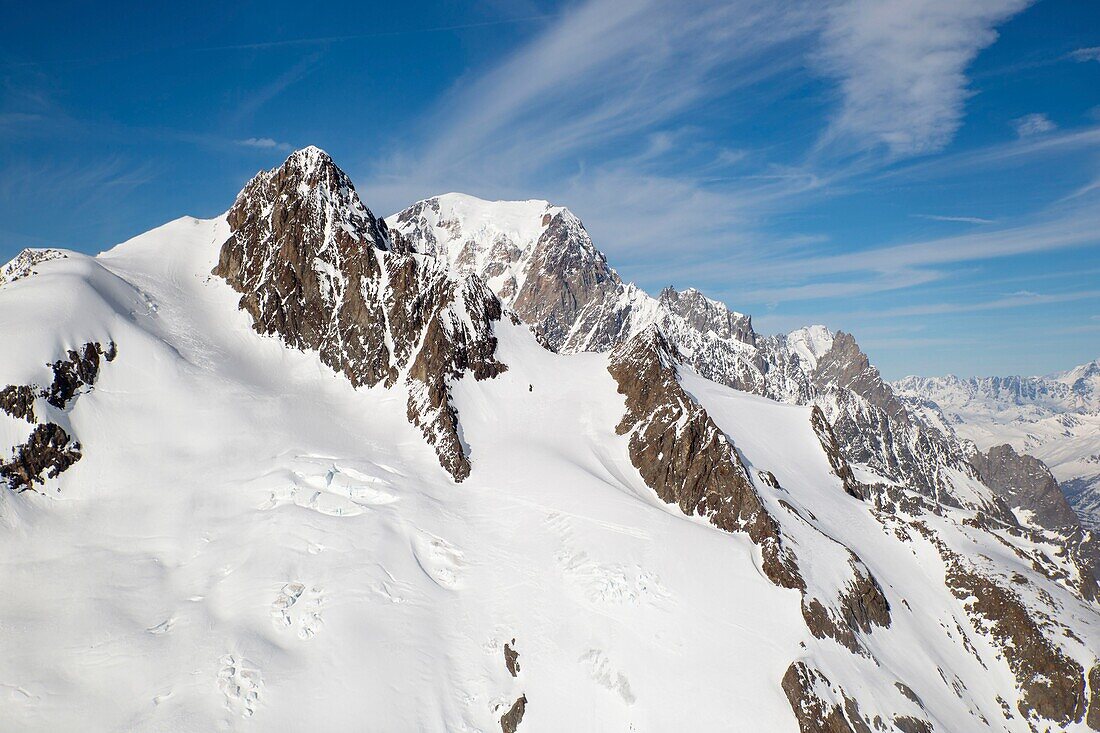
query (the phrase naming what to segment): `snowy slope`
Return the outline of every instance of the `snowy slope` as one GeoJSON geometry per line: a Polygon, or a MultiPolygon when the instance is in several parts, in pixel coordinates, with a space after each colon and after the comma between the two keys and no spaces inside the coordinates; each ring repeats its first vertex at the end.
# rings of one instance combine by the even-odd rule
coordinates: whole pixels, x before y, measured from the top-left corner
{"type": "MultiPolygon", "coordinates": [[[[638,471],[628,434],[619,434],[627,402],[604,353],[560,354],[543,348],[527,327],[504,317],[492,325],[496,358],[508,368],[488,379],[461,374],[447,383],[473,471],[458,484],[409,414],[414,381],[398,378],[360,387],[311,348],[289,348],[284,336],[259,334],[239,292],[212,271],[242,229],[231,215],[207,221],[181,218],[93,258],[72,252],[33,264],[33,272],[0,286],[0,385],[47,385],[67,351],[93,341],[118,351],[59,408],[36,396],[35,417],[58,424],[80,444],[80,460],[30,491],[0,490],[0,663],[0,730],[503,730],[502,717],[522,703],[519,730],[821,730],[827,713],[850,730],[1030,730],[1025,714],[1041,728],[1087,731],[1086,711],[1100,709],[1097,684],[1085,682],[1100,650],[1100,614],[1077,583],[1071,559],[1044,533],[1002,524],[988,516],[990,491],[965,473],[951,477],[959,506],[942,506],[882,478],[863,500],[848,493],[807,406],[783,404],[710,381],[683,364],[665,364],[725,435],[800,572],[803,589],[776,585],[748,532],[726,532],[661,500],[638,471]],[[810,627],[806,603],[819,598],[832,611],[854,577],[868,577],[889,603],[888,621],[849,621],[852,646],[810,627]],[[1013,617],[983,605],[991,593],[1013,617]]],[[[26,440],[31,423],[2,414],[4,446],[26,440]]],[[[396,326],[387,321],[386,348],[395,349],[396,326]]],[[[331,260],[309,263],[332,278],[331,260]]],[[[290,211],[317,198],[306,190],[290,211]]]]}
{"type": "Polygon", "coordinates": [[[373,729],[492,729],[504,706],[526,690],[530,708],[524,730],[582,729],[598,720],[665,731],[688,719],[698,728],[721,728],[729,710],[707,704],[718,696],[747,711],[741,730],[794,730],[794,721],[776,683],[799,643],[797,595],[772,587],[753,566],[750,544],[667,511],[638,480],[613,429],[623,406],[600,356],[560,357],[544,351],[519,327],[507,327],[502,350],[512,369],[488,391],[473,389],[458,398],[468,440],[495,449],[478,455],[478,473],[458,491],[406,419],[404,397],[381,389],[356,391],[317,360],[252,333],[228,286],[209,277],[221,223],[179,220],[93,260],[74,253],[27,282],[0,292],[5,337],[15,344],[0,372],[2,381],[41,377],[23,363],[46,363],[58,342],[113,338],[121,355],[92,391],[79,397],[71,415],[87,454],[48,495],[3,493],[4,584],[19,591],[0,598],[5,654],[0,667],[7,702],[0,707],[0,729],[85,729],[91,714],[98,729],[237,729],[251,716],[257,729],[350,730],[369,720],[373,729]],[[502,648],[513,637],[520,654],[520,679],[507,675],[502,648]],[[41,304],[65,288],[72,298],[43,313],[41,304]],[[32,321],[50,328],[15,329],[32,321]]]}

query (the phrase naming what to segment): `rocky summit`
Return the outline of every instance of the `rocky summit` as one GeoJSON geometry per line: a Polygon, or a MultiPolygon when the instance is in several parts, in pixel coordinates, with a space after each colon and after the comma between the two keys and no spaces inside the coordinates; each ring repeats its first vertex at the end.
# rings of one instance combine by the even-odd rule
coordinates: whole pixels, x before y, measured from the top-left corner
{"type": "Polygon", "coordinates": [[[778,335],[757,333],[750,318],[692,288],[649,294],[621,279],[571,210],[539,200],[486,202],[457,192],[429,198],[385,219],[375,215],[331,157],[311,146],[249,180],[224,214],[208,220],[181,218],[92,257],[74,251],[30,249],[0,270],[0,549],[0,579],[12,592],[0,595],[0,730],[731,730],[817,733],[1100,730],[1100,552],[1067,482],[1085,480],[1100,371],[1093,365],[1048,378],[885,381],[852,335],[815,325],[778,335]],[[1058,442],[1047,421],[1062,425],[1076,456],[1057,463],[1058,442]]]}

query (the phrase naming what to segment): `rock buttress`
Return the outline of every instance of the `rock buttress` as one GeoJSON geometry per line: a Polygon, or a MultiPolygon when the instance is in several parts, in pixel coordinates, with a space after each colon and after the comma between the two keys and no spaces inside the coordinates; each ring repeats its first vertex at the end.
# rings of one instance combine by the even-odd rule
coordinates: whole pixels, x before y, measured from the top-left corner
{"type": "Polygon", "coordinates": [[[778,524],[762,504],[732,443],[707,414],[680,385],[676,372],[674,351],[658,329],[649,329],[612,352],[608,368],[626,399],[626,413],[616,428],[619,435],[628,435],[630,459],[648,485],[667,503],[677,504],[685,514],[703,516],[721,530],[745,532],[761,549],[765,574],[780,587],[803,589],[805,585],[793,557],[783,548],[778,524]]]}
{"type": "Polygon", "coordinates": [[[393,250],[386,224],[363,206],[349,178],[319,149],[309,148],[293,153],[281,167],[257,175],[243,189],[227,216],[231,234],[222,246],[213,274],[225,279],[241,295],[239,306],[251,316],[256,332],[277,336],[294,348],[317,352],[324,363],[347,377],[354,387],[393,386],[404,375],[409,390],[408,417],[437,453],[440,463],[457,482],[467,478],[471,469],[450,395],[450,383],[470,371],[478,380],[493,377],[507,368],[495,359],[496,344],[493,325],[503,314],[498,298],[474,278],[459,280],[433,258],[393,250]]]}

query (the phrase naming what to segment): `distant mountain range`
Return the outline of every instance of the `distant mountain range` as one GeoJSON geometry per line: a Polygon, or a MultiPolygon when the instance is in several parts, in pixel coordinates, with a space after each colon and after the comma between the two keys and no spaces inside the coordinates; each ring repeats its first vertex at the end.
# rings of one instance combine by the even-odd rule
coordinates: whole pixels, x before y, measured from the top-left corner
{"type": "Polygon", "coordinates": [[[983,451],[995,445],[1010,444],[1017,451],[1033,455],[1048,465],[1083,523],[1095,531],[1100,529],[1100,359],[1065,372],[1041,377],[990,377],[963,379],[951,376],[936,378],[907,377],[892,384],[896,391],[907,398],[926,419],[972,442],[983,451]]]}

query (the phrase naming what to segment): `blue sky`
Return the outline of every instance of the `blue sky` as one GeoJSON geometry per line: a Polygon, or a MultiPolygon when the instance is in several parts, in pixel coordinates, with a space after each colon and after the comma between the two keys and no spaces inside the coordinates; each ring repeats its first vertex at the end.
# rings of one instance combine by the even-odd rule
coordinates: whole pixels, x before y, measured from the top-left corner
{"type": "Polygon", "coordinates": [[[591,0],[563,3],[523,0],[308,4],[268,0],[262,3],[33,4],[4,1],[0,45],[0,260],[27,246],[62,246],[94,253],[180,215],[217,216],[256,170],[277,165],[294,146],[321,145],[351,174],[369,207],[383,216],[429,195],[456,190],[488,198],[546,198],[575,210],[619,272],[648,290],[694,286],[753,316],[758,330],[769,333],[817,322],[853,332],[885,375],[1047,373],[1100,357],[1100,3],[1014,0],[828,0],[808,3],[591,0]]]}

